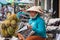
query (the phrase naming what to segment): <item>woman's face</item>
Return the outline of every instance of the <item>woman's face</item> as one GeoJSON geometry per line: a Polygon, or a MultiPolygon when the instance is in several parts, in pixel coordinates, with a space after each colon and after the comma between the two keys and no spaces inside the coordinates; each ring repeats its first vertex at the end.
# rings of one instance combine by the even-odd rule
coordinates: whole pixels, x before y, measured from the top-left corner
{"type": "Polygon", "coordinates": [[[30,16],[33,17],[36,15],[36,12],[32,11],[30,11],[30,16]]]}

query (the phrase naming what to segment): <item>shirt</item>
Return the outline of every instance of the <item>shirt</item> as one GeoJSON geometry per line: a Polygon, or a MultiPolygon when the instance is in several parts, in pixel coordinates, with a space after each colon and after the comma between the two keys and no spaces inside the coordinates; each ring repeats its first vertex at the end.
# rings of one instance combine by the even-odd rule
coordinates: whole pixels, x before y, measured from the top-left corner
{"type": "Polygon", "coordinates": [[[31,19],[33,18],[29,19],[29,23],[32,27],[32,30],[35,31],[35,35],[39,36],[43,38],[46,38],[46,30],[45,25],[45,21],[41,18],[40,17],[38,14],[37,17],[33,19],[31,19]]]}
{"type": "Polygon", "coordinates": [[[22,16],[20,15],[25,15],[25,13],[23,12],[19,12],[16,14],[18,19],[22,16]]]}

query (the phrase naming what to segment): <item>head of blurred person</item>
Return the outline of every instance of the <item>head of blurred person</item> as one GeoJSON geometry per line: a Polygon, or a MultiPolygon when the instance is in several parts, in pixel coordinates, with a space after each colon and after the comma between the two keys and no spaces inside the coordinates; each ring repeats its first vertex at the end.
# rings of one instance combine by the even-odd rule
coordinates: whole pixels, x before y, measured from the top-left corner
{"type": "Polygon", "coordinates": [[[39,6],[34,6],[32,7],[28,9],[27,8],[27,12],[29,12],[30,18],[36,18],[38,14],[39,15],[43,13],[43,12],[42,8],[39,6]]]}
{"type": "Polygon", "coordinates": [[[26,12],[26,9],[24,7],[23,12],[26,12]]]}

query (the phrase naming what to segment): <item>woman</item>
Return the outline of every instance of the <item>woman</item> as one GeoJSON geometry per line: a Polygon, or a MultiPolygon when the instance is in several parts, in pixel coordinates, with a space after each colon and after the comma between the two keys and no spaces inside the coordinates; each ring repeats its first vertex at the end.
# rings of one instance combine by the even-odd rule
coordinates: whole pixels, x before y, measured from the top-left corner
{"type": "Polygon", "coordinates": [[[28,28],[33,30],[35,33],[35,34],[27,38],[26,40],[45,40],[46,38],[46,31],[45,24],[44,20],[40,17],[40,13],[41,15],[43,12],[42,8],[39,6],[35,6],[30,8],[26,11],[30,13],[30,17],[29,24],[32,26],[29,27],[28,25],[28,28]]]}
{"type": "Polygon", "coordinates": [[[21,16],[26,14],[25,13],[23,10],[25,9],[21,8],[20,7],[20,11],[16,14],[18,19],[21,19],[21,16]]]}
{"type": "MultiPolygon", "coordinates": [[[[46,40],[46,31],[45,24],[44,20],[40,17],[40,14],[44,13],[43,12],[42,8],[39,6],[34,6],[32,7],[28,9],[27,8],[27,13],[28,11],[30,16],[29,23],[30,26],[28,26],[28,29],[32,29],[35,33],[32,35],[26,38],[26,40],[46,40]]],[[[21,38],[22,38],[22,37],[21,36],[21,38]]]]}

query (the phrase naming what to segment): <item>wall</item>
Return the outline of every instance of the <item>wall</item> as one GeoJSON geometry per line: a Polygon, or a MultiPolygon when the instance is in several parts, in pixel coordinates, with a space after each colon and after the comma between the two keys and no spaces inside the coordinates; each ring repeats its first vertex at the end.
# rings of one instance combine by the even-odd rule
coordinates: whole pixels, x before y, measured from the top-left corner
{"type": "Polygon", "coordinates": [[[59,1],[59,19],[60,17],[60,0],[59,1]]]}

